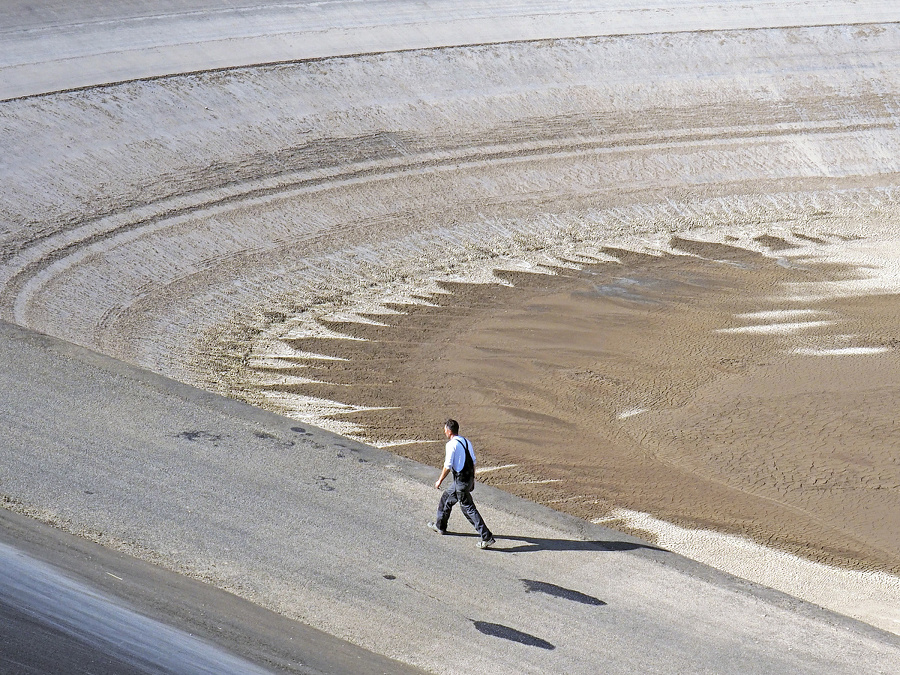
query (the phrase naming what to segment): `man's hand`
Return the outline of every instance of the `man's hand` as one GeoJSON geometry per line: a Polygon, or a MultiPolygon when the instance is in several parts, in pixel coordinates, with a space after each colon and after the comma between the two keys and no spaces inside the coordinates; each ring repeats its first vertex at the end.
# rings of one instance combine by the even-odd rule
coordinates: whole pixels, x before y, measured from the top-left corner
{"type": "Polygon", "coordinates": [[[435,489],[438,489],[438,491],[441,487],[441,481],[436,481],[434,485],[435,489]]]}
{"type": "Polygon", "coordinates": [[[448,468],[444,467],[442,470],[438,480],[434,484],[435,489],[439,489],[445,478],[446,478],[450,471],[448,468]]]}

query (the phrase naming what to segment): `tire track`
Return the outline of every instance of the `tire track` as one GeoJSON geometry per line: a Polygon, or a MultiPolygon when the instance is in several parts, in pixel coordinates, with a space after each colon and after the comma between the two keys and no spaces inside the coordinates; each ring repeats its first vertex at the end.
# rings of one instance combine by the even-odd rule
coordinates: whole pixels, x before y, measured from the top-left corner
{"type": "Polygon", "coordinates": [[[125,235],[139,236],[140,231],[169,227],[172,222],[189,216],[202,217],[249,205],[260,206],[271,200],[286,199],[301,193],[357,185],[367,182],[442,171],[457,171],[503,164],[536,162],[549,158],[569,158],[628,151],[683,150],[698,146],[720,146],[778,138],[855,133],[893,129],[894,121],[886,120],[867,123],[810,123],[803,125],[760,125],[755,128],[731,128],[698,130],[672,134],[668,137],[624,134],[608,139],[572,139],[538,143],[518,143],[508,147],[466,148],[429,157],[425,155],[407,156],[391,161],[371,161],[319,170],[325,176],[315,176],[310,173],[264,176],[255,180],[193,193],[131,209],[124,209],[83,225],[74,231],[44,238],[20,253],[3,268],[0,278],[4,288],[0,292],[0,304],[6,317],[21,323],[25,323],[24,307],[28,301],[26,286],[45,271],[66,259],[76,259],[86,249],[125,235]]]}

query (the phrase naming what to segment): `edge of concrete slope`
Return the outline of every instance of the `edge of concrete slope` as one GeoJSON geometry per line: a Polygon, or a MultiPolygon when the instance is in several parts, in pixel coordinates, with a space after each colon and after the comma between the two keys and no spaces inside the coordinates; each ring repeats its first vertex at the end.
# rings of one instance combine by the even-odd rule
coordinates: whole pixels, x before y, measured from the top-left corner
{"type": "MultiPolygon", "coordinates": [[[[342,672],[378,675],[388,672],[413,675],[425,671],[373,652],[262,607],[217,587],[168,570],[152,563],[109,548],[8,509],[0,509],[0,544],[6,544],[30,559],[28,563],[43,563],[81,587],[95,599],[96,594],[116,608],[133,611],[144,617],[262,667],[268,672],[313,675],[342,672]]],[[[0,639],[0,671],[12,649],[16,665],[34,667],[34,673],[51,672],[40,668],[76,669],[78,665],[67,651],[78,645],[91,630],[86,627],[70,637],[73,642],[50,643],[15,651],[17,641],[28,641],[35,633],[17,635],[15,627],[7,626],[10,632],[0,639]],[[28,659],[37,650],[41,658],[30,664],[28,659]]],[[[45,615],[47,607],[36,608],[18,607],[29,616],[28,629],[45,622],[68,636],[65,618],[54,614],[45,615]]],[[[126,657],[134,653],[135,645],[127,642],[128,635],[93,635],[97,648],[109,654],[109,640],[122,639],[126,641],[112,648],[124,650],[126,657]]],[[[23,583],[20,578],[3,580],[13,586],[23,583]]],[[[0,605],[7,605],[9,599],[0,594],[0,605]]],[[[41,576],[43,567],[33,572],[41,576]]],[[[147,637],[148,643],[158,636],[147,637]]]]}
{"type": "Polygon", "coordinates": [[[566,9],[547,12],[541,5],[520,0],[493,0],[489,2],[434,1],[418,5],[415,16],[400,2],[309,2],[253,3],[231,0],[212,8],[201,2],[182,2],[177,11],[161,2],[155,11],[136,12],[130,3],[112,3],[112,9],[95,2],[89,10],[102,18],[91,21],[76,20],[82,16],[58,1],[48,2],[50,21],[30,4],[10,3],[0,21],[26,27],[5,31],[5,44],[0,44],[0,68],[6,71],[0,94],[3,100],[183,73],[185,58],[195,65],[188,72],[211,71],[244,66],[290,62],[335,56],[352,56],[443,46],[489,44],[589,36],[786,27],[815,22],[819,25],[858,24],[897,20],[900,12],[878,1],[826,0],[815,4],[815,11],[806,0],[787,0],[769,4],[764,13],[741,3],[718,2],[699,9],[692,3],[661,8],[628,1],[611,8],[588,2],[568,2],[566,9]],[[99,42],[107,53],[96,53],[99,42]]]}
{"type": "MultiPolygon", "coordinates": [[[[540,525],[552,527],[587,541],[597,541],[598,550],[603,550],[603,542],[610,542],[610,550],[641,557],[694,578],[727,590],[751,596],[777,607],[892,645],[900,647],[900,636],[896,635],[847,616],[841,615],[808,602],[712,568],[677,554],[658,548],[639,538],[567,515],[487,485],[479,484],[480,501],[496,509],[516,514],[540,525]]],[[[70,359],[101,369],[158,391],[173,395],[186,402],[209,408],[252,423],[263,423],[275,428],[289,428],[297,425],[298,421],[188,385],[74,344],[0,320],[0,340],[22,340],[70,359]]],[[[436,469],[339,435],[304,424],[305,428],[313,439],[323,444],[340,442],[376,467],[401,473],[410,480],[429,486],[433,481],[436,469]]],[[[30,508],[7,499],[0,504],[8,510],[40,519],[40,515],[30,508]]],[[[0,513],[0,525],[13,522],[0,513]]],[[[64,531],[65,523],[50,522],[64,531]]]]}

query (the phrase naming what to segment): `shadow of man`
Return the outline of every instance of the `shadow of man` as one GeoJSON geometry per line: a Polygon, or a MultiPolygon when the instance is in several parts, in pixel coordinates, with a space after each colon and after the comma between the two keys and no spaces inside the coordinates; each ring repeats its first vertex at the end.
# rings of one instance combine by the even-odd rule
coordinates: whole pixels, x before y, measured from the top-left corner
{"type": "Polygon", "coordinates": [[[504,541],[522,542],[518,545],[497,547],[495,551],[510,553],[545,551],[587,551],[610,552],[644,549],[656,551],[669,552],[665,549],[638,542],[606,540],[594,540],[590,541],[514,536],[494,536],[499,541],[504,541]]]}

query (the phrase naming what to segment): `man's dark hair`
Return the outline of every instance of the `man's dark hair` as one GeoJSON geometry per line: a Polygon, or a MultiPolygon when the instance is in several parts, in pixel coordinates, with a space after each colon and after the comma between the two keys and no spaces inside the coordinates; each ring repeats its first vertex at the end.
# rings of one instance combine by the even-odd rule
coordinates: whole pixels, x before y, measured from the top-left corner
{"type": "Polygon", "coordinates": [[[445,427],[454,435],[458,435],[459,429],[459,425],[457,421],[453,419],[448,419],[445,424],[445,427]]]}

